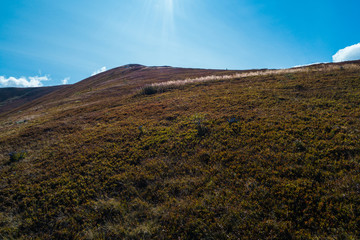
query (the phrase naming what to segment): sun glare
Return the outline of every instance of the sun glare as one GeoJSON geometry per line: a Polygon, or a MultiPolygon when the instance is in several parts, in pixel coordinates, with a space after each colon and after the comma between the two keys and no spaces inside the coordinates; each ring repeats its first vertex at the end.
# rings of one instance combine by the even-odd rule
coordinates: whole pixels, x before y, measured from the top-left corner
{"type": "Polygon", "coordinates": [[[167,13],[172,15],[173,13],[173,9],[174,5],[173,4],[173,0],[162,0],[164,1],[165,9],[167,13]]]}
{"type": "Polygon", "coordinates": [[[163,20],[163,35],[166,39],[167,38],[173,33],[174,29],[174,4],[173,0],[162,0],[164,1],[163,20]]]}
{"type": "Polygon", "coordinates": [[[176,0],[146,0],[146,11],[145,18],[146,23],[144,24],[152,28],[147,30],[149,30],[153,32],[160,31],[159,36],[162,41],[169,41],[172,37],[174,33],[175,28],[174,15],[175,6],[177,2],[176,0]]]}

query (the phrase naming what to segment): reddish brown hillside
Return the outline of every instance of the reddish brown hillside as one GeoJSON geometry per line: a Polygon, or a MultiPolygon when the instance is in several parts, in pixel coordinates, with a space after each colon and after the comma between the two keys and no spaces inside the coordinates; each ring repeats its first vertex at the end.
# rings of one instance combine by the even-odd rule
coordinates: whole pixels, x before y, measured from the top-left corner
{"type": "Polygon", "coordinates": [[[360,239],[360,140],[360,61],[340,64],[323,64],[290,69],[243,72],[129,65],[113,69],[60,89],[0,116],[0,239],[360,239]]]}
{"type": "Polygon", "coordinates": [[[45,94],[35,98],[29,99],[25,98],[16,105],[9,105],[5,106],[7,111],[12,110],[6,116],[19,111],[34,110],[39,111],[64,104],[69,104],[74,102],[88,104],[105,98],[118,97],[135,91],[146,84],[190,78],[194,78],[203,76],[212,75],[231,74],[237,72],[245,72],[243,71],[213,70],[205,69],[198,69],[176,68],[166,66],[160,67],[149,67],[137,64],[131,64],[118,67],[85,79],[75,84],[64,86],[51,88],[51,94],[44,96],[45,94]],[[19,109],[15,108],[21,106],[19,109]]]}

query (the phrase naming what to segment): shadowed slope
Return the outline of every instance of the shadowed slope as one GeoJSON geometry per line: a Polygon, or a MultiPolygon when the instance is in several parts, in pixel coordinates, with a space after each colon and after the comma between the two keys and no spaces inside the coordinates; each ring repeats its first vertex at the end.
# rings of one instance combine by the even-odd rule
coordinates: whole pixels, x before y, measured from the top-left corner
{"type": "Polygon", "coordinates": [[[52,87],[48,87],[26,88],[0,88],[0,114],[14,109],[21,106],[34,100],[50,93],[57,90],[64,88],[66,86],[56,86],[52,87]]]}

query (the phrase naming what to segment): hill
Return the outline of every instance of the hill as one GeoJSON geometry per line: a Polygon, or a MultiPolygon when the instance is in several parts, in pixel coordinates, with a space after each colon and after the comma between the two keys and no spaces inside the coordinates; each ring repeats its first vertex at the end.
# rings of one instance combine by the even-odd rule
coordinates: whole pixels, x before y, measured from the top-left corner
{"type": "MultiPolygon", "coordinates": [[[[52,107],[64,104],[70,104],[80,100],[84,102],[98,102],[99,99],[115,97],[136,91],[143,86],[150,83],[156,83],[165,81],[205,76],[216,74],[220,75],[226,73],[247,72],[253,70],[243,71],[229,71],[219,70],[197,69],[189,69],[166,67],[149,67],[137,64],[131,64],[115,68],[88,78],[75,84],[71,85],[51,87],[16,89],[16,88],[0,90],[4,95],[10,95],[3,100],[11,98],[19,98],[22,94],[21,103],[16,105],[3,103],[6,110],[13,110],[17,107],[16,111],[21,111],[26,110],[33,111],[33,106],[38,111],[39,106],[46,111],[52,107]],[[41,94],[30,94],[34,92],[35,93],[41,92],[41,94]]],[[[5,115],[5,109],[0,114],[5,115]]],[[[13,115],[6,113],[6,117],[13,115]]]]}
{"type": "Polygon", "coordinates": [[[324,64],[281,70],[265,70],[233,71],[128,65],[113,69],[57,90],[0,115],[0,238],[45,239],[335,239],[356,239],[360,237],[360,177],[359,173],[360,149],[359,133],[360,125],[360,61],[337,64],[324,64]]]}
{"type": "Polygon", "coordinates": [[[52,92],[59,89],[61,89],[65,86],[55,86],[53,87],[45,87],[23,88],[0,88],[0,114],[4,113],[8,111],[13,110],[23,105],[52,92]]]}

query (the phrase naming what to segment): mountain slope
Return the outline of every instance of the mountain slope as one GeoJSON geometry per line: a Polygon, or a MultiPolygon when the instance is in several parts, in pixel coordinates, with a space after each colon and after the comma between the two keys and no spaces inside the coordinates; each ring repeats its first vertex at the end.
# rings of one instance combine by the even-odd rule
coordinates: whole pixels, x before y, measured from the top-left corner
{"type": "Polygon", "coordinates": [[[54,87],[46,87],[24,88],[0,88],[0,114],[1,114],[14,109],[34,100],[50,93],[56,90],[61,89],[65,86],[56,86],[54,87]]]}
{"type": "Polygon", "coordinates": [[[12,112],[0,118],[0,238],[82,239],[319,239],[334,238],[355,239],[360,236],[359,162],[360,158],[360,62],[318,65],[291,70],[250,72],[247,76],[240,71],[230,71],[149,67],[134,65],[121,67],[98,75],[38,99],[23,107],[21,112],[12,112]],[[209,75],[227,75],[231,77],[212,77],[180,85],[168,81],[195,78],[209,75]],[[165,88],[147,95],[141,88],[163,81],[165,88]]]}
{"type": "MultiPolygon", "coordinates": [[[[78,101],[87,102],[96,102],[100,99],[114,96],[116,97],[136,91],[143,86],[150,83],[159,82],[189,78],[193,78],[216,74],[220,74],[252,71],[253,70],[241,71],[229,71],[221,70],[199,69],[190,69],[167,67],[148,67],[137,64],[131,64],[112,69],[88,78],[73,85],[61,86],[54,92],[41,98],[38,98],[33,101],[27,101],[19,110],[24,111],[29,108],[32,112],[34,107],[38,112],[40,108],[47,112],[48,108],[78,101]]],[[[12,106],[8,106],[9,110],[12,106]]],[[[7,116],[11,116],[11,114],[7,114],[7,116]]]]}

